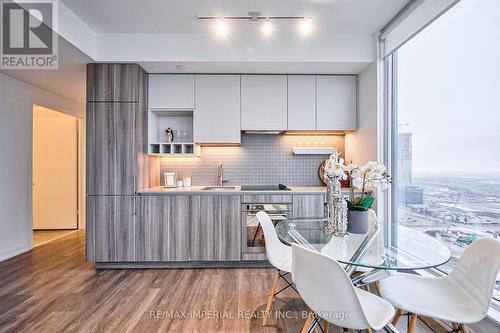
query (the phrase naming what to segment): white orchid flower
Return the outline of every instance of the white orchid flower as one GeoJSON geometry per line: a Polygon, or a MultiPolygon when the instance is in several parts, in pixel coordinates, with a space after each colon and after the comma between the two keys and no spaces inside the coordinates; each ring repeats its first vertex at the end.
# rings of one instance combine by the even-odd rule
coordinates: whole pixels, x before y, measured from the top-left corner
{"type": "Polygon", "coordinates": [[[360,178],[354,178],[351,180],[352,182],[353,187],[357,189],[361,189],[363,186],[363,180],[360,178]]]}

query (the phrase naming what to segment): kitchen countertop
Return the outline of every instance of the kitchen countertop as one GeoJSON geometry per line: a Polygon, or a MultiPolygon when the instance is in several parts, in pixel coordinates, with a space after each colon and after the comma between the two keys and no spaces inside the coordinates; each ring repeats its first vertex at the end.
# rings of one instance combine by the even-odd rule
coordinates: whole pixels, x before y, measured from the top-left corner
{"type": "MultiPolygon", "coordinates": [[[[213,185],[208,185],[206,186],[197,186],[173,188],[155,187],[138,191],[139,195],[192,195],[196,194],[225,195],[258,194],[290,195],[297,194],[326,194],[326,186],[289,186],[290,190],[261,190],[255,191],[241,190],[241,186],[235,186],[235,188],[230,190],[201,190],[205,187],[213,187],[213,185]]],[[[343,192],[349,189],[342,189],[343,192]]],[[[228,185],[227,187],[233,187],[228,185]]]]}

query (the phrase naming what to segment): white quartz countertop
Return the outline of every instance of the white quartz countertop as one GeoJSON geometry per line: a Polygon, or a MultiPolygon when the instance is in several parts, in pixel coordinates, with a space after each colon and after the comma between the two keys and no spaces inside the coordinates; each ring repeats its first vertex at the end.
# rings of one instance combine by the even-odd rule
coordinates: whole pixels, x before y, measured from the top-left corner
{"type": "MultiPolygon", "coordinates": [[[[289,186],[290,190],[259,190],[257,191],[241,190],[241,186],[234,186],[234,189],[216,190],[202,190],[206,187],[215,187],[212,185],[205,186],[179,187],[175,188],[155,187],[138,191],[139,194],[144,195],[181,195],[204,194],[232,195],[251,194],[277,194],[281,195],[306,194],[326,194],[326,186],[289,186]]],[[[342,191],[348,191],[348,189],[342,189],[342,191]]],[[[231,185],[226,187],[232,187],[231,185]]]]}

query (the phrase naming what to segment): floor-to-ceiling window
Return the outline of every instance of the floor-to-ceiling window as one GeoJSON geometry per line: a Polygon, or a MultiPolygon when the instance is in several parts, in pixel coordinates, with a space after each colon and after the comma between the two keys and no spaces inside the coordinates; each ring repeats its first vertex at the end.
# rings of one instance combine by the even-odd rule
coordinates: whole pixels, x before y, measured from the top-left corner
{"type": "MultiPolygon", "coordinates": [[[[467,246],[479,238],[486,237],[500,238],[500,0],[463,0],[410,40],[393,55],[394,71],[393,128],[392,132],[395,178],[393,189],[394,198],[392,210],[395,222],[421,231],[444,242],[451,249],[452,257],[449,263],[439,268],[446,273],[450,271],[467,246]]],[[[495,291],[495,298],[500,299],[500,274],[495,291]]]]}

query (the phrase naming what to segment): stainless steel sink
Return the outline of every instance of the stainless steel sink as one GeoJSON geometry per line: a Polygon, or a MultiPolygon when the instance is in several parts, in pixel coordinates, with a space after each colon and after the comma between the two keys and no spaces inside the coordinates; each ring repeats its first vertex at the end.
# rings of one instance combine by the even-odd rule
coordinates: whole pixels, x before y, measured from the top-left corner
{"type": "Polygon", "coordinates": [[[236,187],[226,186],[222,187],[218,186],[207,186],[209,187],[204,187],[200,190],[213,191],[230,191],[235,190],[236,187]]]}

